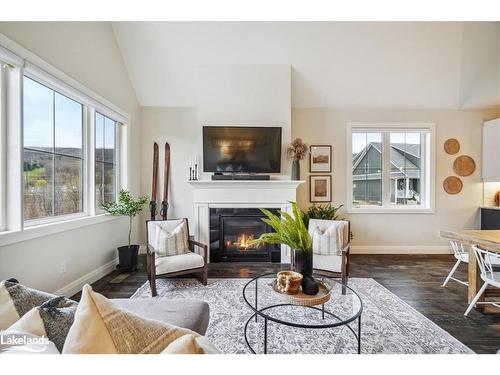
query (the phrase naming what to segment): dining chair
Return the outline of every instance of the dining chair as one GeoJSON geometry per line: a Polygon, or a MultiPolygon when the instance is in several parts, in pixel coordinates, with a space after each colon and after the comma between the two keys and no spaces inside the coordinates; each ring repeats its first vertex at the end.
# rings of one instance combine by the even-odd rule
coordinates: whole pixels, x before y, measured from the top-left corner
{"type": "Polygon", "coordinates": [[[490,304],[500,308],[500,301],[478,301],[483,294],[488,286],[492,286],[500,289],[500,272],[495,271],[494,268],[500,264],[500,254],[488,251],[489,250],[482,249],[473,244],[472,248],[480,269],[480,277],[485,282],[469,305],[464,315],[467,316],[476,304],[490,304]]]}
{"type": "Polygon", "coordinates": [[[442,286],[442,288],[446,286],[450,279],[455,281],[463,285],[468,286],[468,282],[460,280],[454,277],[453,276],[456,271],[462,262],[463,263],[468,264],[469,260],[469,256],[468,251],[463,244],[456,241],[450,241],[454,254],[455,259],[457,260],[455,264],[446,278],[442,286]]]}

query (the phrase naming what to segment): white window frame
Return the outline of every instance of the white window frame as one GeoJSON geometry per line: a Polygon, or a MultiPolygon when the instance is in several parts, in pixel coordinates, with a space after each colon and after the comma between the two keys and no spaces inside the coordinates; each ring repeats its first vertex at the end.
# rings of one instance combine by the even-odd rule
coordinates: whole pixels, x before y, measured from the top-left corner
{"type": "MultiPolygon", "coordinates": [[[[91,172],[90,166],[88,160],[89,151],[87,146],[88,138],[87,140],[88,117],[87,119],[88,106],[76,90],[69,89],[67,86],[62,84],[48,75],[40,72],[33,72],[25,68],[23,78],[26,77],[48,88],[81,104],[83,108],[82,121],[82,157],[83,161],[81,178],[82,198],[82,212],[63,215],[58,215],[35,219],[24,220],[23,227],[26,228],[51,223],[55,223],[67,220],[76,219],[89,216],[90,205],[88,201],[89,193],[85,182],[91,172]]],[[[24,142],[22,148],[24,159],[24,142]]],[[[55,169],[54,174],[53,178],[55,178],[55,169]]],[[[23,216],[24,214],[24,206],[23,208],[23,216]]]]}
{"type": "Polygon", "coordinates": [[[127,169],[128,165],[128,144],[130,128],[130,115],[121,109],[5,36],[0,33],[0,61],[15,65],[12,69],[1,69],[0,87],[5,92],[0,103],[0,175],[2,179],[2,187],[0,187],[0,206],[2,213],[0,220],[0,246],[18,242],[117,219],[105,214],[95,214],[95,197],[94,174],[95,170],[94,139],[95,126],[93,117],[94,111],[98,111],[117,122],[117,192],[121,189],[126,189],[129,185],[127,169]],[[83,152],[84,164],[82,173],[83,213],[56,216],[48,218],[32,220],[25,223],[23,219],[23,159],[22,86],[24,74],[56,91],[84,105],[83,152]]]}
{"type": "MultiPolygon", "coordinates": [[[[116,197],[117,199],[120,190],[124,186],[121,178],[122,172],[121,167],[123,163],[121,161],[123,156],[121,151],[123,147],[120,146],[124,140],[123,134],[123,129],[125,125],[118,120],[114,119],[116,115],[105,108],[97,109],[93,108],[92,114],[93,130],[93,144],[92,153],[94,157],[93,165],[95,169],[95,118],[96,113],[99,113],[104,116],[110,119],[116,123],[115,130],[115,145],[116,165],[115,188],[116,197]]],[[[93,204],[94,208],[94,213],[101,214],[103,213],[95,206],[95,170],[92,176],[93,180],[94,202],[93,204]]]]}
{"type": "Polygon", "coordinates": [[[388,213],[392,214],[397,213],[435,213],[435,124],[431,123],[382,123],[360,122],[349,122],[346,126],[346,162],[347,212],[351,214],[360,213],[388,213]],[[424,195],[422,198],[422,204],[417,206],[413,205],[396,205],[391,203],[390,196],[390,147],[383,147],[382,190],[382,206],[377,206],[373,205],[353,206],[352,145],[352,134],[356,132],[382,132],[382,144],[386,145],[390,143],[389,132],[408,132],[412,131],[419,132],[425,132],[429,134],[429,138],[426,142],[425,154],[423,156],[423,164],[426,166],[422,169],[423,173],[424,195]]]}

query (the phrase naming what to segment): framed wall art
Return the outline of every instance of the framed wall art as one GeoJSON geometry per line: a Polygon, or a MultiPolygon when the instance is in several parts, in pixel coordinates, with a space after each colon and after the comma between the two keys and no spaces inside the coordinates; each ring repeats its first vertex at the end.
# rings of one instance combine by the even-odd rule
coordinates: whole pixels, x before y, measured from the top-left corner
{"type": "Polygon", "coordinates": [[[328,145],[310,145],[310,173],[332,173],[332,146],[328,145]]]}
{"type": "Polygon", "coordinates": [[[331,185],[332,183],[332,179],[331,175],[309,175],[310,202],[332,202],[332,189],[331,185]]]}

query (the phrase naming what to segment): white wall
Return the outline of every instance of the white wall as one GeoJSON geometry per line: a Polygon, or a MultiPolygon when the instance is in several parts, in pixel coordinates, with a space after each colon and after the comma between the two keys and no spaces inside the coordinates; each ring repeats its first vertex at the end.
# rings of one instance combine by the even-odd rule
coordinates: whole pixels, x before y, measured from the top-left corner
{"type": "MultiPolygon", "coordinates": [[[[13,40],[127,112],[131,115],[131,136],[129,164],[130,168],[130,189],[134,192],[139,192],[138,173],[140,166],[141,153],[139,149],[139,110],[137,101],[111,27],[109,23],[97,22],[56,23],[48,22],[35,23],[21,22],[0,22],[0,32],[13,40]]],[[[78,289],[79,285],[74,281],[83,277],[80,281],[92,281],[84,278],[91,272],[93,280],[110,271],[116,256],[116,247],[126,243],[127,227],[127,219],[117,219],[103,224],[93,225],[36,239],[0,247],[0,279],[15,277],[25,284],[48,291],[56,291],[69,285],[70,289],[78,289]],[[67,261],[67,273],[59,273],[61,261],[67,261]]]]}
{"type": "MultiPolygon", "coordinates": [[[[355,236],[353,242],[354,252],[442,252],[447,243],[438,237],[439,229],[455,229],[478,228],[478,210],[483,201],[481,177],[481,144],[482,122],[497,115],[496,111],[420,110],[402,109],[365,109],[321,108],[317,109],[294,109],[292,113],[292,137],[302,137],[307,143],[318,144],[331,144],[333,148],[333,205],[346,204],[346,122],[401,122],[434,123],[436,127],[435,214],[345,214],[352,222],[352,229],[355,236]],[[470,177],[462,177],[464,186],[461,194],[453,195],[446,194],[442,187],[443,180],[450,175],[454,175],[453,168],[454,156],[446,154],[443,149],[444,141],[451,137],[457,138],[461,144],[460,154],[469,154],[476,161],[476,171],[470,177]]],[[[299,205],[304,208],[310,205],[308,186],[302,185],[299,189],[299,205]]],[[[303,177],[309,178],[307,159],[302,162],[303,177]]]]}
{"type": "Polygon", "coordinates": [[[120,22],[112,23],[141,105],[175,107],[181,106],[192,107],[196,105],[197,76],[194,72],[197,65],[288,64],[293,66],[292,107],[352,107],[421,108],[458,108],[462,34],[462,23],[458,22],[120,22]]]}
{"type": "Polygon", "coordinates": [[[466,22],[463,27],[463,34],[461,62],[460,105],[462,109],[481,108],[488,108],[500,105],[500,24],[497,22],[466,22]]]}
{"type": "MultiPolygon", "coordinates": [[[[164,143],[169,142],[171,149],[171,166],[169,195],[170,199],[169,217],[186,217],[193,223],[194,210],[192,189],[186,182],[188,178],[188,161],[196,154],[202,159],[202,125],[232,125],[279,126],[283,127],[282,140],[284,145],[289,144],[291,137],[291,74],[289,65],[264,65],[260,66],[246,65],[224,66],[197,66],[197,107],[142,107],[142,148],[143,152],[141,189],[143,194],[150,195],[152,170],[152,148],[155,141],[160,145],[159,197],[163,190],[163,167],[164,143]]],[[[283,156],[282,165],[282,174],[274,178],[287,178],[290,169],[288,161],[283,156]]],[[[201,177],[209,179],[211,175],[208,173],[201,177]]],[[[148,216],[144,212],[143,219],[148,216]]],[[[190,229],[194,229],[193,224],[190,229]]]]}
{"type": "MultiPolygon", "coordinates": [[[[202,126],[208,125],[259,126],[270,127],[277,126],[282,127],[282,143],[285,147],[291,140],[291,67],[287,65],[211,65],[197,67],[197,109],[199,129],[197,136],[199,143],[197,147],[199,156],[202,152],[201,140],[202,126]]],[[[287,178],[289,174],[289,163],[283,154],[281,162],[283,172],[277,178],[287,178]]],[[[210,174],[206,174],[204,178],[210,178],[210,174]]]]}

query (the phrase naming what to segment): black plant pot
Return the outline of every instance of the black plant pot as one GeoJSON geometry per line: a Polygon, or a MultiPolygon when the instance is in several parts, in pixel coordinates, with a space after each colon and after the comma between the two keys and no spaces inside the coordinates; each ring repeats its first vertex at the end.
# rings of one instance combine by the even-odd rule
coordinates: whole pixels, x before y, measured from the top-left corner
{"type": "Polygon", "coordinates": [[[304,278],[308,277],[312,277],[313,261],[313,255],[312,251],[294,250],[295,267],[295,271],[302,274],[304,278]]]}
{"type": "Polygon", "coordinates": [[[122,272],[127,272],[136,271],[138,268],[138,261],[139,245],[133,245],[129,246],[124,246],[118,247],[119,259],[119,265],[116,267],[122,272]]]}

